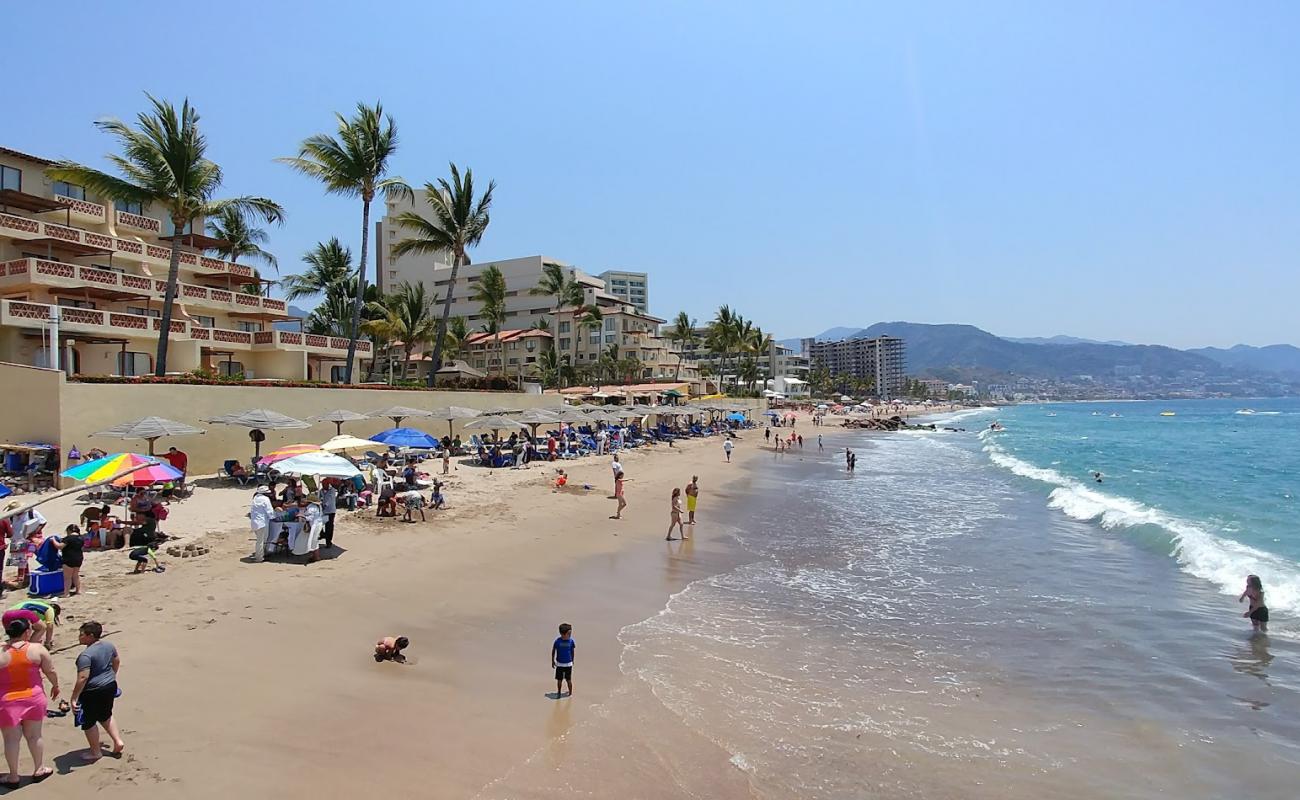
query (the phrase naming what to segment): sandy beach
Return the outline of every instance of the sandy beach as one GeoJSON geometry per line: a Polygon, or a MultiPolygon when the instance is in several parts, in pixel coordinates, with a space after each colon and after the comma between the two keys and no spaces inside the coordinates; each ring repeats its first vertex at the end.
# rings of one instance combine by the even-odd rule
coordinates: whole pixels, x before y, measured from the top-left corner
{"type": "MultiPolygon", "coordinates": [[[[566,462],[572,485],[592,484],[593,491],[551,492],[552,466],[493,472],[460,466],[447,486],[449,508],[418,524],[341,513],[335,550],[317,564],[241,562],[251,548],[245,515],[250,490],[204,483],[191,498],[174,505],[164,529],[186,541],[203,538],[213,550],[192,560],[164,557],[167,572],[130,576],[124,551],[89,554],[84,572],[87,593],[67,600],[54,654],[65,688],[72,684],[76,624],[92,618],[102,622],[124,659],[117,715],[129,748],[126,758],[84,766],[77,761],[85,741],[68,720],[52,719],[45,725],[47,753],[59,773],[39,789],[50,797],[83,796],[88,787],[113,796],[154,797],[269,796],[282,791],[340,796],[426,785],[439,797],[471,797],[565,735],[604,700],[619,678],[617,631],[656,612],[671,592],[720,569],[730,557],[718,516],[761,442],[761,433],[744,432],[728,465],[718,437],[632,451],[624,456],[629,506],[622,521],[608,519],[614,508],[608,457],[566,462]],[[579,647],[573,699],[554,700],[548,650],[558,622],[572,622],[579,647]],[[671,487],[684,485],[694,473],[701,477],[700,521],[691,542],[665,542],[671,487]],[[374,639],[388,634],[410,636],[409,664],[376,664],[370,656],[374,639]]],[[[64,497],[41,508],[56,530],[75,518],[81,506],[64,497]]]]}

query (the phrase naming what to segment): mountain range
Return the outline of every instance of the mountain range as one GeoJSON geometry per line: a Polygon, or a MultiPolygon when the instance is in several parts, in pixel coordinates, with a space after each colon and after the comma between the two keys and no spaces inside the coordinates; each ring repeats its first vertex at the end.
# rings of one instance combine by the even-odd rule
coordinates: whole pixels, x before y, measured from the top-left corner
{"type": "MultiPolygon", "coordinates": [[[[1100,379],[1117,376],[1117,372],[1169,379],[1196,372],[1210,379],[1229,379],[1270,374],[1283,379],[1300,379],[1300,349],[1289,345],[1254,347],[1242,345],[1227,349],[1211,348],[1184,350],[1158,345],[1138,345],[1115,341],[1102,342],[1065,336],[1023,339],[1000,337],[971,325],[885,322],[862,328],[834,327],[816,336],[820,341],[889,335],[905,339],[907,373],[953,380],[992,379],[1014,375],[1033,378],[1066,378],[1088,374],[1100,379]]],[[[799,338],[779,342],[798,351],[799,338]]]]}

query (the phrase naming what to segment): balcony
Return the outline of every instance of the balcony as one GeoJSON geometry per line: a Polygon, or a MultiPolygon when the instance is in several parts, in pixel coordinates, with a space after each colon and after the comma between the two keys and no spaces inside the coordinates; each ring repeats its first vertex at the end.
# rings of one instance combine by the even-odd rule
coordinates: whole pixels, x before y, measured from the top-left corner
{"type": "MultiPolygon", "coordinates": [[[[284,350],[301,351],[343,359],[346,355],[348,339],[276,330],[256,332],[203,327],[181,320],[173,320],[170,327],[173,341],[198,341],[205,344],[241,350],[284,350]]],[[[60,328],[66,333],[118,338],[142,338],[155,339],[162,320],[152,317],[102,310],[62,307],[60,311],[60,328]]],[[[0,300],[0,325],[29,328],[49,325],[52,305],[15,300],[0,300]]],[[[358,341],[357,350],[359,357],[368,357],[371,351],[371,342],[358,341]]]]}
{"type": "MultiPolygon", "coordinates": [[[[73,290],[87,287],[130,294],[141,294],[160,299],[165,295],[166,281],[142,275],[137,275],[37,258],[23,258],[0,263],[0,288],[15,288],[20,286],[35,285],[73,290]]],[[[233,312],[261,312],[271,315],[287,315],[287,304],[282,300],[184,283],[177,286],[176,300],[181,303],[233,312]]]]}
{"type": "Polygon", "coordinates": [[[105,206],[84,200],[59,195],[55,195],[52,199],[67,208],[67,219],[96,224],[105,224],[107,217],[107,210],[105,206]]]}
{"type": "Polygon", "coordinates": [[[161,232],[162,225],[160,220],[118,210],[115,213],[116,226],[141,230],[158,236],[161,232]]]}
{"type": "MultiPolygon", "coordinates": [[[[21,240],[39,240],[52,249],[58,249],[61,242],[74,247],[89,248],[115,255],[119,253],[138,261],[148,261],[157,266],[170,266],[172,248],[148,243],[135,239],[127,239],[12,214],[0,213],[0,235],[21,240]]],[[[179,257],[180,268],[203,272],[225,273],[237,277],[252,277],[255,271],[250,267],[203,256],[195,252],[182,250],[179,257]]],[[[104,206],[66,198],[60,198],[68,203],[83,204],[104,210],[104,206]]],[[[147,226],[158,221],[136,215],[127,215],[147,226]]],[[[121,216],[125,212],[115,212],[121,216]]]]}

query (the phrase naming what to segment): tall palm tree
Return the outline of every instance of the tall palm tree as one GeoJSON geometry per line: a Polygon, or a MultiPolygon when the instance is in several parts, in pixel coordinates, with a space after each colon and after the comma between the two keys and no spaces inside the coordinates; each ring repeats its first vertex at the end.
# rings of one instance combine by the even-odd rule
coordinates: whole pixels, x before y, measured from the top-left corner
{"type": "Polygon", "coordinates": [[[212,250],[230,261],[247,260],[255,260],[273,268],[278,275],[278,261],[274,255],[263,249],[261,245],[269,241],[266,231],[253,224],[242,210],[232,207],[228,207],[221,210],[215,217],[206,221],[206,227],[209,235],[224,242],[212,250]]]}
{"type": "Polygon", "coordinates": [[[444,354],[451,360],[464,355],[464,345],[470,334],[465,317],[457,315],[449,319],[447,328],[442,337],[444,354]]]}
{"type": "Polygon", "coordinates": [[[683,361],[687,347],[696,344],[699,338],[696,332],[696,321],[690,318],[689,314],[681,310],[676,317],[673,326],[668,332],[668,340],[678,347],[678,360],[674,380],[679,380],[683,361]]]}
{"type": "Polygon", "coordinates": [[[711,352],[719,356],[719,384],[725,381],[729,355],[737,350],[740,337],[740,330],[743,324],[743,318],[728,306],[724,304],[718,310],[713,321],[709,324],[706,336],[707,345],[711,352]]]}
{"type": "MultiPolygon", "coordinates": [[[[46,170],[51,179],[75,183],[100,196],[111,200],[159,206],[165,210],[175,232],[182,233],[198,219],[222,214],[227,208],[273,223],[283,222],[284,210],[274,201],[260,197],[244,196],[221,200],[214,198],[222,182],[222,169],[206,157],[207,141],[198,128],[199,114],[185,99],[179,112],[173,104],[147,95],[153,110],[138,114],[136,129],[117,119],[102,120],[94,124],[115,138],[122,153],[108,156],[121,178],[72,161],[61,161],[46,170]]],[[[155,376],[166,374],[168,343],[178,281],[180,250],[179,241],[173,241],[155,359],[155,376]]]]}
{"type": "Polygon", "coordinates": [[[454,162],[450,165],[451,181],[440,179],[437,184],[425,183],[425,199],[433,211],[433,219],[428,219],[413,211],[403,212],[396,217],[395,223],[415,234],[394,246],[393,254],[398,257],[406,254],[429,255],[447,251],[452,257],[452,265],[433,353],[433,368],[430,372],[429,385],[433,386],[433,374],[441,366],[442,334],[446,329],[460,266],[470,264],[466,251],[480,242],[490,222],[490,211],[495,182],[491,181],[481,197],[475,199],[472,172],[468,167],[462,176],[454,162]]]}
{"type": "Polygon", "coordinates": [[[493,334],[498,353],[498,361],[502,375],[506,373],[504,353],[500,337],[500,333],[506,318],[506,284],[503,274],[497,266],[489,265],[482,271],[471,299],[480,304],[480,313],[485,320],[484,329],[493,334]]]}
{"type": "Polygon", "coordinates": [[[760,376],[759,368],[757,363],[752,356],[747,355],[739,364],[737,370],[737,378],[744,381],[748,389],[752,391],[760,376]]]}
{"type": "Polygon", "coordinates": [[[349,119],[336,113],[337,135],[317,134],[302,141],[297,156],[277,159],[300,173],[321,181],[327,194],[361,198],[363,203],[361,248],[352,311],[345,378],[346,384],[351,382],[365,292],[370,222],[370,204],[380,192],[390,198],[412,197],[412,190],[402,178],[387,176],[390,161],[398,146],[397,130],[392,116],[383,114],[382,105],[378,102],[372,107],[358,102],[355,115],[349,119]]]}
{"type": "Polygon", "coordinates": [[[310,267],[301,274],[287,276],[280,282],[287,300],[292,301],[325,293],[332,286],[347,280],[352,276],[353,268],[351,250],[341,244],[337,237],[332,237],[326,242],[320,242],[300,259],[310,267]]]}
{"type": "Polygon", "coordinates": [[[544,351],[538,357],[538,368],[544,387],[553,388],[559,385],[562,375],[563,365],[556,350],[552,348],[544,351]]]}

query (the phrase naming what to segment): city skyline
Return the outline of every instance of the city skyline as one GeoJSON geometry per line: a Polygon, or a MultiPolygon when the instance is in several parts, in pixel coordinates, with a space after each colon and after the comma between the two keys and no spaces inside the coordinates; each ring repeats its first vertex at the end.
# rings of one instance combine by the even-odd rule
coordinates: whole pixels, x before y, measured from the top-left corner
{"type": "MultiPolygon", "coordinates": [[[[1110,4],[1071,9],[935,4],[908,10],[825,3],[793,15],[787,6],[751,4],[533,7],[437,9],[395,2],[372,22],[388,45],[360,64],[323,55],[322,41],[347,46],[346,5],[313,4],[314,12],[235,2],[205,20],[204,40],[234,46],[255,78],[234,80],[229,59],[188,58],[185,69],[84,78],[97,41],[141,35],[111,8],[86,7],[60,41],[77,59],[56,59],[9,87],[13,107],[43,110],[0,120],[0,146],[102,166],[114,143],[92,124],[106,115],[131,120],[147,103],[144,93],[196,103],[228,193],[263,193],[287,207],[288,223],[268,231],[283,274],[299,270],[299,257],[316,242],[336,235],[358,253],[361,222],[356,202],[324,196],[316,185],[271,162],[360,102],[380,99],[397,120],[403,140],[394,171],[418,187],[445,174],[449,159],[499,183],[494,219],[475,262],[546,253],[596,275],[607,270],[648,272],[656,285],[650,313],[669,318],[683,308],[703,323],[722,302],[736,304],[780,339],[813,335],[833,324],[859,328],[884,320],[968,323],[1004,336],[1068,336],[1184,346],[1297,343],[1289,325],[1289,298],[1300,287],[1296,141],[1300,115],[1292,101],[1297,62],[1286,41],[1300,14],[1281,3],[1234,9],[1189,3],[1174,11],[1110,4]],[[459,97],[429,75],[460,66],[475,78],[459,97]],[[441,36],[431,58],[428,31],[471,32],[441,36]]],[[[15,64],[49,54],[41,33],[55,17],[29,5],[9,10],[15,64]]],[[[140,3],[152,41],[177,41],[181,25],[163,4],[140,3]]]]}

